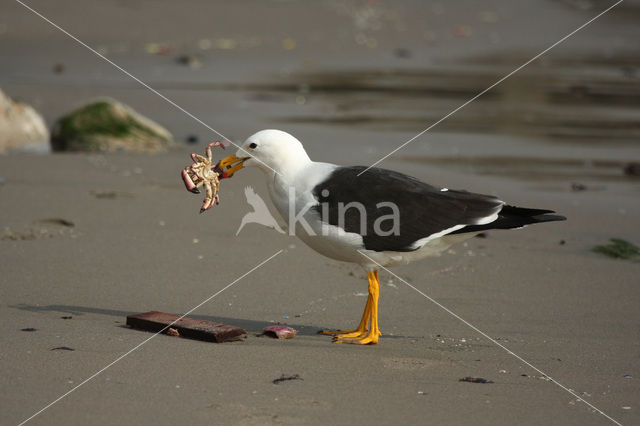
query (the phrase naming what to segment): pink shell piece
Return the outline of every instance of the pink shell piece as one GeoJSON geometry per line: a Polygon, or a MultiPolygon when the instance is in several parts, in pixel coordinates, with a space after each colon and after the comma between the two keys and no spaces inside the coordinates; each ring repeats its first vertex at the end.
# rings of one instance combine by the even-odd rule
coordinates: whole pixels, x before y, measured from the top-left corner
{"type": "Polygon", "coordinates": [[[297,330],[287,326],[273,325],[274,326],[269,326],[263,329],[264,334],[270,337],[281,339],[288,339],[292,338],[297,334],[297,330]]]}
{"type": "Polygon", "coordinates": [[[166,334],[170,336],[180,337],[180,334],[178,330],[174,328],[169,328],[166,330],[166,334]]]}

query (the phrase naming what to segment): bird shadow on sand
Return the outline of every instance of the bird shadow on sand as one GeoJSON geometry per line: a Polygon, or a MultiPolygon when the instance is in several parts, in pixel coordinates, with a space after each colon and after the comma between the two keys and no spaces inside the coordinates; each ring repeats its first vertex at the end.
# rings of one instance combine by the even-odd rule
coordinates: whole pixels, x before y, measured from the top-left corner
{"type": "MultiPolygon", "coordinates": [[[[76,316],[81,316],[85,314],[93,314],[102,315],[120,318],[124,322],[128,315],[137,314],[142,312],[137,312],[93,307],[69,305],[51,305],[39,306],[24,304],[18,304],[16,305],[9,305],[10,308],[39,313],[50,312],[58,312],[64,314],[76,316]]],[[[189,317],[209,321],[218,322],[243,328],[252,334],[261,334],[264,328],[275,324],[271,322],[226,317],[203,315],[191,315],[190,313],[189,317]]],[[[313,336],[318,335],[318,332],[329,329],[329,327],[320,327],[287,323],[285,324],[298,330],[298,335],[313,336]]],[[[409,336],[391,335],[382,335],[386,338],[406,338],[409,336]]],[[[118,327],[126,327],[119,323],[118,327]]],[[[175,315],[180,315],[183,313],[178,313],[175,315]]]]}

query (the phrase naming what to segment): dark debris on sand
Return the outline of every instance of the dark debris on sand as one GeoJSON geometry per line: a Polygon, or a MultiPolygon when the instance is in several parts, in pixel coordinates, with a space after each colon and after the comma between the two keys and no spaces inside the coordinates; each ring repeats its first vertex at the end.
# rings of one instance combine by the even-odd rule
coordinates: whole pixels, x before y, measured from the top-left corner
{"type": "Polygon", "coordinates": [[[467,382],[474,383],[489,384],[494,383],[492,380],[484,379],[485,378],[467,376],[458,380],[461,382],[467,382]]]}
{"type": "Polygon", "coordinates": [[[280,378],[275,379],[271,382],[275,385],[279,385],[278,384],[285,381],[298,380],[303,380],[299,375],[299,374],[292,375],[290,376],[285,376],[283,373],[280,378]]]}
{"type": "Polygon", "coordinates": [[[53,351],[58,350],[70,351],[74,351],[76,350],[72,348],[67,346],[58,346],[60,347],[55,347],[49,350],[53,351]]]}

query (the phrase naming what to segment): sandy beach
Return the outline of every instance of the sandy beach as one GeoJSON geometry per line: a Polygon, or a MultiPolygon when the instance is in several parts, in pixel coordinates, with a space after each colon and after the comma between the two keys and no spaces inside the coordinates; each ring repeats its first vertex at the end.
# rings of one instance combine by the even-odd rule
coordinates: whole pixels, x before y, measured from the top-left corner
{"type": "MultiPolygon", "coordinates": [[[[366,299],[366,275],[359,267],[323,258],[294,237],[251,223],[236,235],[242,216],[251,210],[243,192],[248,185],[268,201],[264,175],[250,168],[221,183],[221,204],[200,216],[201,197],[186,192],[178,174],[193,153],[219,136],[129,77],[15,1],[0,5],[0,88],[10,96],[35,106],[50,126],[64,113],[98,96],[118,99],[171,130],[179,144],[163,154],[15,152],[0,156],[0,313],[2,324],[0,424],[19,424],[151,336],[124,326],[126,315],[153,310],[181,314],[238,280],[191,315],[246,328],[246,341],[218,344],[158,335],[28,422],[45,425],[80,424],[429,424],[462,425],[615,424],[509,352],[533,365],[622,425],[640,424],[640,263],[609,258],[591,249],[618,237],[640,246],[640,177],[624,175],[625,164],[640,161],[640,98],[639,3],[624,2],[379,165],[437,185],[496,195],[510,204],[556,210],[569,220],[474,238],[439,257],[392,269],[399,278],[382,271],[380,309],[381,342],[374,346],[335,345],[318,330],[356,326],[366,299]],[[259,336],[264,326],[283,323],[300,330],[295,338],[285,341],[259,336]],[[492,380],[489,384],[459,382],[467,375],[492,380]],[[278,252],[276,256],[249,275],[243,275],[278,252]],[[500,346],[480,335],[471,325],[492,337],[500,346]],[[274,384],[282,375],[300,378],[274,384]],[[440,304],[417,293],[404,280],[440,304]]],[[[240,142],[260,128],[280,128],[300,138],[313,160],[368,166],[613,4],[605,1],[307,2],[126,2],[93,0],[86,3],[31,1],[27,4],[233,141],[240,142]]]]}

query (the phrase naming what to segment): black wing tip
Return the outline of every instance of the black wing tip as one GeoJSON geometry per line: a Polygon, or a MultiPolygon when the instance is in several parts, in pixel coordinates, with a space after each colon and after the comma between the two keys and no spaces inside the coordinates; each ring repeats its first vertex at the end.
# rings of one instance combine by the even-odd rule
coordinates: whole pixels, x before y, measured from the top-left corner
{"type": "MultiPolygon", "coordinates": [[[[546,214],[536,215],[531,217],[536,221],[534,223],[546,222],[557,221],[563,221],[567,220],[567,217],[560,215],[554,214],[550,214],[544,213],[546,214]]],[[[548,213],[556,213],[552,211],[551,211],[548,213]]]]}
{"type": "Polygon", "coordinates": [[[497,220],[493,222],[483,225],[471,225],[455,231],[450,234],[460,234],[474,232],[479,232],[496,229],[515,229],[534,224],[541,223],[568,220],[565,216],[554,214],[555,212],[550,210],[532,209],[509,206],[505,206],[506,210],[501,211],[497,220]]]}
{"type": "Polygon", "coordinates": [[[536,221],[546,222],[547,221],[562,221],[567,220],[567,217],[555,213],[555,211],[546,209],[538,209],[519,207],[505,204],[500,212],[500,215],[525,218],[530,218],[536,221]]]}
{"type": "Polygon", "coordinates": [[[530,217],[548,214],[556,213],[555,211],[546,209],[540,209],[521,207],[510,205],[505,203],[501,211],[501,214],[508,215],[523,216],[530,217]]]}

